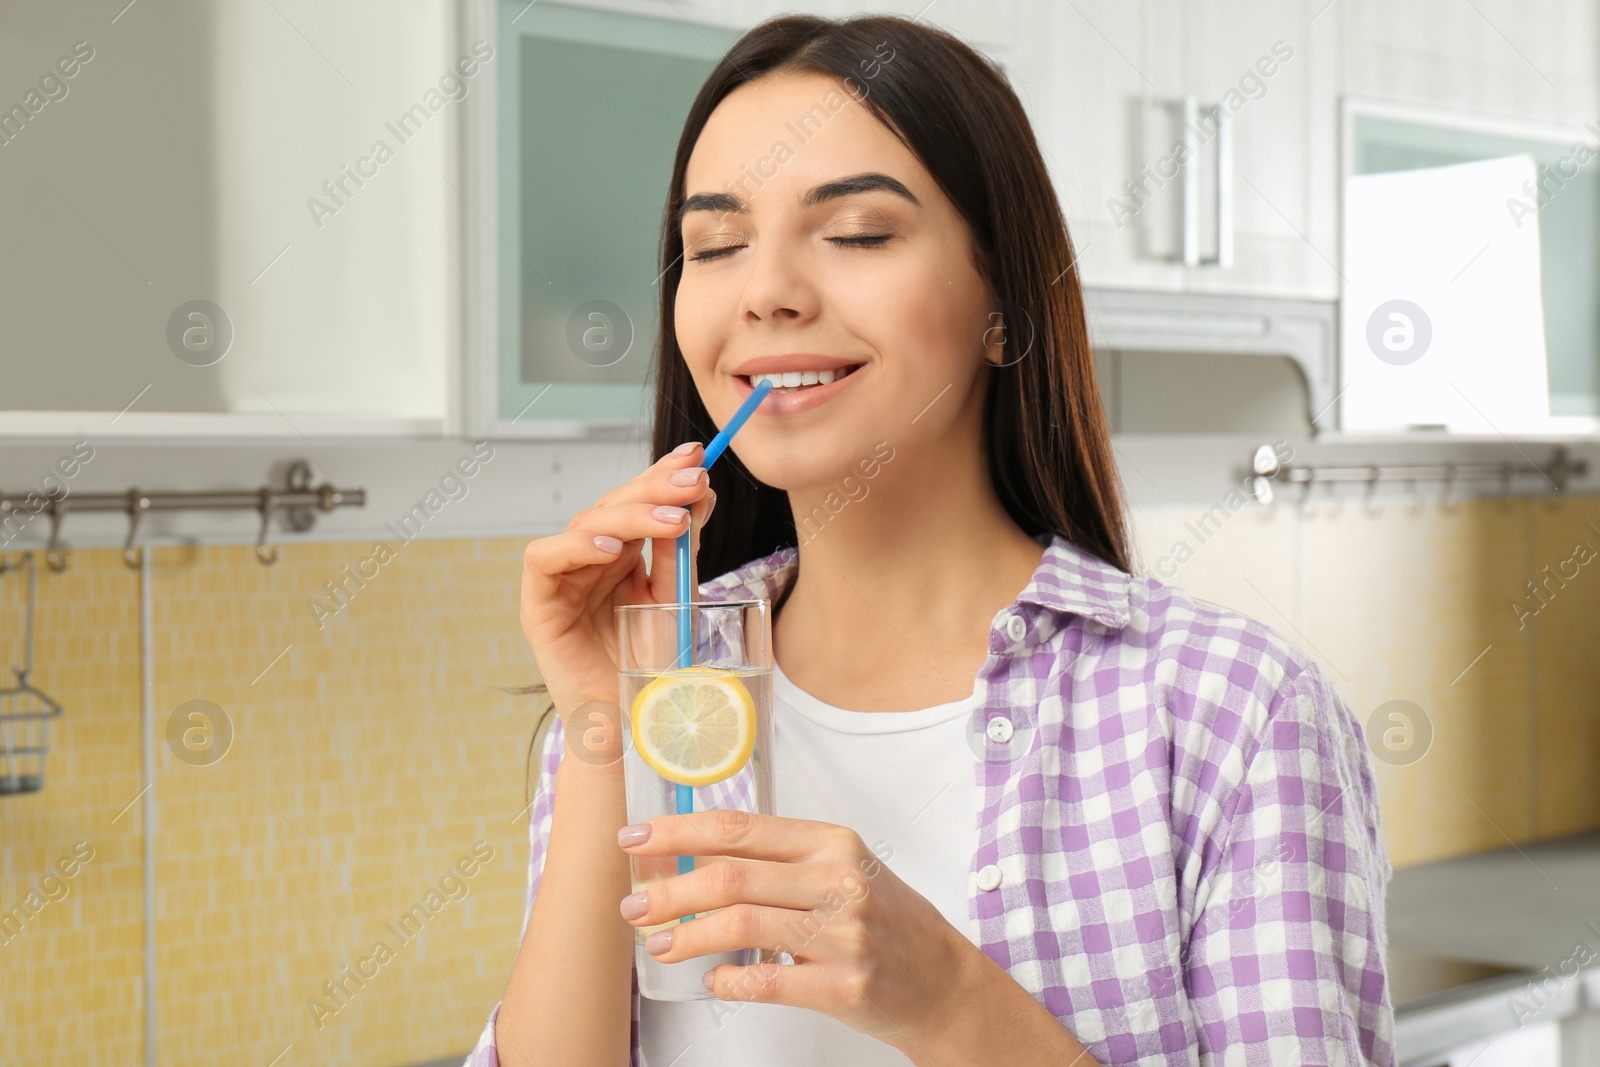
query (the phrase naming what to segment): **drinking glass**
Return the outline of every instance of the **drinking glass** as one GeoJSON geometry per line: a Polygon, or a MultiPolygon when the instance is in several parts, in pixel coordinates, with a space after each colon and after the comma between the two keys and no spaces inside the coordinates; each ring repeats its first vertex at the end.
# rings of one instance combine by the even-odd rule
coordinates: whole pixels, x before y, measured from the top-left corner
{"type": "MultiPolygon", "coordinates": [[[[773,815],[771,721],[772,677],[771,603],[770,599],[617,606],[621,706],[624,713],[624,771],[628,822],[638,823],[666,815],[726,808],[773,815]]],[[[649,934],[696,918],[691,915],[635,930],[634,952],[640,995],[662,1001],[712,1000],[701,979],[706,970],[723,962],[742,966],[781,961],[778,953],[750,946],[663,965],[643,947],[649,934]]],[[[748,862],[741,858],[714,854],[700,856],[630,856],[632,891],[640,891],[661,880],[713,862],[748,862]]]]}

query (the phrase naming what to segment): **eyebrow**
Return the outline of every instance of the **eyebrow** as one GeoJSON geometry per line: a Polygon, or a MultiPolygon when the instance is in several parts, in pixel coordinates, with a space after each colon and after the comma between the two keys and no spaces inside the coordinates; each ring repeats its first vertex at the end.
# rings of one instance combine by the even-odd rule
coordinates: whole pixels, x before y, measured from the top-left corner
{"type": "MultiPolygon", "coordinates": [[[[866,172],[819,184],[805,193],[801,200],[802,208],[810,208],[831,200],[869,191],[884,191],[900,197],[920,207],[920,202],[902,182],[881,172],[866,172]]],[[[699,211],[739,214],[746,213],[749,208],[742,199],[730,193],[697,193],[687,198],[678,212],[679,225],[690,212],[699,211]]]]}

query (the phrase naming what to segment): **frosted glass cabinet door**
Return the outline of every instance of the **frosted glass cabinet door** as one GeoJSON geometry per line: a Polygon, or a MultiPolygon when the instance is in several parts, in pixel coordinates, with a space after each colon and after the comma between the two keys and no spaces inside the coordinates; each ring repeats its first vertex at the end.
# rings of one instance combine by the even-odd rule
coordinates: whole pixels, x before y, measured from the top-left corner
{"type": "Polygon", "coordinates": [[[498,209],[496,341],[489,424],[494,431],[512,435],[585,437],[622,435],[649,421],[647,385],[659,328],[658,249],[674,154],[689,105],[737,32],[673,15],[657,18],[575,6],[497,0],[496,180],[498,209]]]}
{"type": "Polygon", "coordinates": [[[1580,126],[1564,127],[1502,119],[1490,120],[1446,110],[1351,100],[1345,105],[1345,123],[1350,146],[1348,175],[1391,173],[1520,155],[1531,156],[1540,169],[1542,193],[1508,197],[1496,246],[1508,243],[1525,227],[1538,226],[1542,301],[1552,427],[1591,432],[1600,424],[1600,307],[1592,296],[1600,286],[1600,177],[1589,160],[1600,154],[1595,128],[1580,126]]]}

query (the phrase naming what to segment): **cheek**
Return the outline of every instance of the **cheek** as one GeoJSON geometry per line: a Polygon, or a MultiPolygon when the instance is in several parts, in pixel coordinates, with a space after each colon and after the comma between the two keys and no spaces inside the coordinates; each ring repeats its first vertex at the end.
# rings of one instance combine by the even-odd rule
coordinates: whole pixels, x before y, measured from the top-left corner
{"type": "Polygon", "coordinates": [[[701,368],[711,364],[721,343],[721,335],[726,331],[729,319],[722,306],[722,296],[711,287],[692,284],[680,284],[674,303],[674,327],[678,342],[687,363],[698,374],[701,368]]]}
{"type": "Polygon", "coordinates": [[[949,380],[959,368],[970,363],[982,328],[962,292],[966,280],[951,276],[950,283],[924,266],[923,270],[910,269],[873,278],[857,277],[852,284],[832,289],[828,298],[851,333],[869,349],[885,356],[884,368],[897,379],[923,381],[936,375],[949,380]]]}

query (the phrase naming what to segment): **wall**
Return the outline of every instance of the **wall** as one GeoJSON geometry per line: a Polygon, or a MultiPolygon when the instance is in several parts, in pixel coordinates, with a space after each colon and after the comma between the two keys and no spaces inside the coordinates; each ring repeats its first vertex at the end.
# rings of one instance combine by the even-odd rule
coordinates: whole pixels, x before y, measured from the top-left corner
{"type": "MultiPolygon", "coordinates": [[[[465,1051],[503,990],[525,907],[524,754],[534,706],[493,688],[532,680],[514,601],[523,537],[459,538],[409,542],[323,627],[308,602],[370,549],[355,541],[292,544],[273,568],[258,566],[247,545],[154,549],[157,856],[158,1044],[164,1064],[416,1063],[465,1051]],[[180,761],[163,734],[177,708],[199,698],[226,711],[235,735],[225,757],[205,767],[180,761]],[[494,852],[405,944],[387,926],[420,901],[481,839],[494,852]],[[395,952],[321,1027],[309,1003],[363,957],[382,938],[395,952]]],[[[1144,507],[1135,514],[1142,567],[1275,626],[1316,656],[1363,721],[1386,700],[1411,700],[1431,724],[1434,739],[1422,759],[1378,763],[1387,843],[1398,866],[1600,827],[1600,795],[1589,770],[1600,762],[1599,669],[1591,653],[1600,571],[1586,565],[1520,628],[1510,603],[1582,541],[1600,548],[1600,497],[1464,502],[1454,514],[1388,501],[1377,518],[1352,499],[1340,515],[1283,508],[1144,507]]],[[[80,550],[66,573],[41,572],[36,682],[64,703],[42,793],[0,799],[0,910],[13,909],[81,839],[94,851],[65,889],[0,946],[0,1016],[6,1064],[142,1061],[142,837],[137,576],[112,549],[80,550]]],[[[0,653],[15,658],[24,582],[16,572],[0,578],[0,653]]]]}

